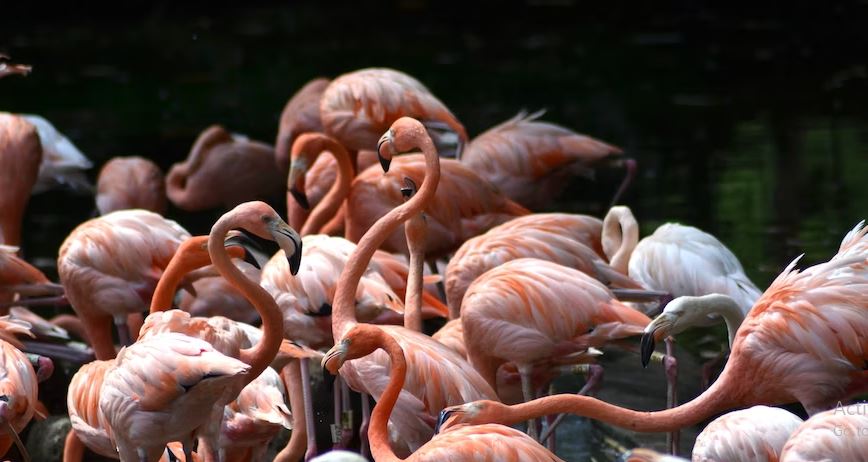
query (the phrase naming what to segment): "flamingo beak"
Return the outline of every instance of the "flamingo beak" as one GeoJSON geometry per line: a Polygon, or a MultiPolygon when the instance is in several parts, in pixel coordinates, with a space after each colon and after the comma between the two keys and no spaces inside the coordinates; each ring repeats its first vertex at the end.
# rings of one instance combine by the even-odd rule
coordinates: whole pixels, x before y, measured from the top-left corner
{"type": "Polygon", "coordinates": [[[377,150],[378,158],[382,168],[386,174],[389,170],[391,161],[391,151],[388,155],[388,157],[385,156],[384,157],[382,147],[388,143],[388,147],[390,151],[393,149],[392,145],[394,136],[393,132],[390,128],[378,141],[377,150]]]}
{"type": "Polygon", "coordinates": [[[404,180],[406,187],[401,188],[401,192],[404,199],[408,199],[412,197],[417,191],[417,186],[415,182],[409,177],[405,177],[404,180]]]}
{"type": "Polygon", "coordinates": [[[451,407],[443,409],[440,413],[434,428],[434,435],[438,434],[443,426],[447,423],[450,418],[455,414],[463,412],[459,407],[451,407]]]}
{"type": "Polygon", "coordinates": [[[300,206],[306,210],[310,210],[310,204],[308,199],[305,193],[299,190],[294,186],[290,188],[289,187],[289,191],[293,197],[300,206]]]}
{"type": "Polygon", "coordinates": [[[336,375],[338,371],[343,364],[347,353],[347,345],[343,340],[333,346],[323,357],[321,361],[321,366],[329,371],[331,374],[336,375]]]}
{"type": "Polygon", "coordinates": [[[302,252],[302,241],[300,235],[292,228],[282,220],[278,219],[274,219],[269,225],[269,231],[273,239],[284,251],[290,267],[290,271],[292,275],[296,275],[300,267],[302,252]]]}
{"type": "Polygon", "coordinates": [[[655,318],[646,327],[641,338],[640,347],[640,354],[643,367],[647,367],[655,347],[656,340],[666,336],[674,323],[674,315],[664,312],[655,318]]]}
{"type": "Polygon", "coordinates": [[[261,266],[254,256],[254,251],[263,252],[262,248],[253,240],[249,238],[246,234],[240,232],[228,238],[224,242],[224,247],[228,248],[231,247],[238,247],[244,250],[243,260],[258,269],[261,269],[261,266]]]}

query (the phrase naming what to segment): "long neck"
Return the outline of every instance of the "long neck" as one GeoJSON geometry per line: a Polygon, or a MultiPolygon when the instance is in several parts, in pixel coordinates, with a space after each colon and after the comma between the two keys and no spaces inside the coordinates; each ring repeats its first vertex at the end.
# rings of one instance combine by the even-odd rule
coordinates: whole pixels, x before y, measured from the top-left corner
{"type": "Polygon", "coordinates": [[[378,329],[378,345],[390,356],[391,370],[388,384],[373,410],[371,416],[368,434],[372,457],[379,462],[388,462],[401,460],[393,451],[389,442],[388,421],[405,381],[406,371],[406,361],[402,350],[396,341],[382,330],[378,329]]]}
{"type": "Polygon", "coordinates": [[[512,406],[508,406],[495,422],[507,425],[512,425],[534,418],[560,413],[570,413],[597,420],[632,431],[643,432],[668,432],[695,424],[731,407],[742,405],[739,397],[731,394],[730,380],[725,371],[709,389],[693,400],[673,409],[651,412],[630,410],[590,397],[568,394],[555,395],[512,406]]]}
{"type": "Polygon", "coordinates": [[[429,138],[422,136],[418,143],[426,159],[426,175],[421,187],[413,197],[403,204],[391,210],[371,227],[360,240],[349,260],[350,263],[345,266],[338,281],[333,306],[333,333],[335,340],[340,339],[347,330],[357,323],[354,308],[354,298],[358,284],[374,253],[387,237],[395,231],[398,226],[413,216],[421,212],[434,196],[440,177],[440,167],[437,152],[429,138]]]}
{"type": "Polygon", "coordinates": [[[152,297],[149,313],[169,310],[172,306],[174,297],[181,280],[188,273],[197,269],[208,265],[208,262],[198,265],[182,256],[176,254],[165,269],[158,282],[152,297]]]}
{"type": "Polygon", "coordinates": [[[261,327],[263,335],[253,347],[241,350],[239,359],[252,367],[245,376],[246,384],[259,376],[277,354],[283,337],[283,319],[274,299],[257,283],[249,279],[232,263],[229,255],[224,246],[224,241],[228,231],[234,227],[231,215],[224,215],[212,228],[208,242],[208,249],[213,264],[224,278],[227,281],[250,301],[261,317],[262,323],[261,327]]]}
{"type": "Polygon", "coordinates": [[[697,298],[699,308],[703,314],[716,314],[723,317],[727,327],[730,349],[741,324],[744,320],[745,316],[738,304],[731,297],[715,294],[697,298]]]}
{"type": "Polygon", "coordinates": [[[305,453],[307,437],[307,429],[305,421],[305,414],[300,367],[298,359],[292,359],[283,369],[281,374],[289,396],[290,406],[292,413],[292,431],[289,440],[284,448],[275,457],[274,462],[293,462],[301,460],[305,453]]]}
{"type": "Polygon", "coordinates": [[[418,332],[422,332],[422,306],[424,262],[425,256],[424,251],[427,231],[423,215],[416,215],[405,224],[405,230],[410,257],[408,278],[405,296],[404,319],[404,327],[418,332]]]}
{"type": "Polygon", "coordinates": [[[337,181],[323,199],[311,213],[301,231],[301,236],[318,232],[329,219],[334,216],[350,192],[351,183],[354,176],[354,166],[349,154],[341,144],[329,138],[326,142],[327,150],[332,153],[338,165],[337,181]]]}
{"type": "Polygon", "coordinates": [[[638,224],[629,209],[625,207],[613,207],[605,217],[603,225],[602,238],[601,238],[604,251],[609,258],[611,266],[623,274],[628,274],[628,264],[632,253],[639,241],[639,233],[638,224]]]}

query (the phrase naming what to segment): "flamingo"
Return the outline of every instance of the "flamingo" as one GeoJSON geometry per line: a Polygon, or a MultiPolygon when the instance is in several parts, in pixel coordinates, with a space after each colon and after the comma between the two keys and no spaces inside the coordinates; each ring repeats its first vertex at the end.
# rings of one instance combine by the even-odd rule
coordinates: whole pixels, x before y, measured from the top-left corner
{"type": "MultiPolygon", "coordinates": [[[[73,377],[67,390],[67,406],[72,427],[67,435],[64,451],[64,462],[82,461],[84,446],[105,457],[118,458],[118,452],[113,442],[111,429],[99,410],[100,392],[106,373],[117,365],[114,359],[97,361],[83,365],[73,377]]],[[[187,239],[181,243],[162,275],[153,295],[151,303],[152,311],[157,311],[157,307],[168,306],[179,280],[189,269],[210,264],[210,257],[207,252],[207,236],[195,236],[187,239]]],[[[190,327],[189,315],[185,326],[179,316],[172,317],[168,315],[164,318],[149,316],[142,330],[145,337],[158,331],[169,331],[180,326],[190,327]]],[[[241,257],[244,251],[239,247],[228,247],[227,252],[234,257],[241,257]]],[[[236,356],[243,341],[241,333],[234,335],[236,356]]],[[[224,339],[234,337],[225,334],[224,339]]]]}
{"type": "MultiPolygon", "coordinates": [[[[222,277],[218,275],[201,277],[192,282],[195,295],[186,291],[182,292],[181,298],[178,307],[194,316],[208,317],[215,316],[221,316],[244,323],[252,324],[258,321],[258,316],[256,311],[247,299],[222,277]]],[[[247,261],[233,260],[233,262],[246,277],[254,281],[260,281],[261,270],[247,261]]]]}
{"type": "Polygon", "coordinates": [[[282,337],[282,325],[280,313],[274,301],[257,283],[248,280],[232,263],[222,244],[230,229],[240,227],[262,238],[274,240],[285,251],[294,271],[298,269],[301,252],[301,241],[297,234],[283,222],[272,208],[261,202],[249,202],[240,205],[222,216],[213,227],[209,236],[208,249],[215,267],[253,302],[262,319],[263,336],[253,347],[239,351],[240,361],[217,352],[210,344],[201,340],[172,332],[148,337],[123,350],[118,356],[116,367],[107,373],[101,392],[99,407],[111,427],[122,461],[138,459],[156,460],[158,451],[169,441],[181,441],[188,455],[193,431],[203,425],[211,413],[201,411],[231,401],[249,383],[262,373],[279,351],[282,337]],[[130,395],[141,396],[139,400],[128,400],[130,395]]]}
{"type": "MultiPolygon", "coordinates": [[[[727,295],[736,300],[743,313],[747,312],[762,293],[747,277],[739,261],[729,249],[713,236],[696,228],[673,223],[664,224],[657,228],[653,234],[639,241],[638,225],[630,209],[624,206],[617,206],[610,209],[603,222],[602,245],[612,267],[649,289],[669,292],[672,297],[687,295],[698,296],[714,293],[727,295]]],[[[715,324],[716,320],[709,319],[705,325],[715,324]]]]}
{"type": "Polygon", "coordinates": [[[616,203],[635,175],[635,161],[623,157],[623,151],[619,148],[552,123],[537,120],[544,114],[543,110],[529,115],[523,112],[477,136],[468,146],[461,160],[488,181],[495,185],[511,199],[533,210],[547,206],[556,197],[562,193],[571,178],[575,176],[592,177],[595,168],[608,162],[616,166],[626,166],[627,174],[612,202],[616,203]]]}
{"type": "Polygon", "coordinates": [[[386,68],[368,68],[341,75],[330,83],[321,97],[320,114],[325,133],[335,138],[344,146],[351,150],[373,150],[377,145],[378,138],[398,119],[405,116],[420,120],[429,130],[429,135],[433,135],[439,152],[455,151],[453,157],[460,158],[461,152],[468,139],[466,131],[462,125],[441,101],[416,79],[400,71],[386,68]]]}
{"type": "MultiPolygon", "coordinates": [[[[89,220],[75,228],[61,245],[57,262],[59,276],[70,302],[84,325],[98,359],[109,359],[115,356],[110,328],[112,317],[117,326],[121,342],[128,345],[130,336],[126,326],[128,314],[144,312],[163,270],[182,241],[190,236],[180,225],[157,214],[142,210],[116,211],[107,215],[89,220]]],[[[132,325],[130,331],[138,332],[138,325],[132,325]]]]}
{"type": "MultiPolygon", "coordinates": [[[[447,301],[450,311],[450,318],[455,319],[459,317],[462,300],[468,288],[475,279],[487,271],[508,261],[520,258],[539,258],[576,269],[615,287],[635,289],[643,289],[640,285],[614,269],[580,238],[586,236],[586,229],[579,226],[574,227],[546,226],[542,223],[530,220],[535,214],[517,218],[495,227],[483,234],[471,238],[463,243],[449,261],[446,270],[445,282],[447,301]]],[[[575,221],[581,223],[585,217],[566,215],[564,221],[575,221]]],[[[595,233],[590,232],[588,237],[593,238],[595,233]]]]}
{"type": "Polygon", "coordinates": [[[868,229],[862,221],[846,235],[836,255],[828,261],[800,271],[794,269],[797,259],[787,266],[754,305],[737,333],[728,362],[717,381],[697,398],[673,409],[654,412],[642,412],[626,409],[584,396],[562,395],[550,396],[514,406],[493,402],[470,403],[445,410],[440,419],[448,424],[491,423],[510,424],[557,412],[570,412],[634,431],[653,432],[669,431],[691,425],[730,409],[761,404],[770,405],[799,401],[811,416],[829,408],[841,401],[868,391],[868,378],[864,369],[868,354],[868,310],[868,229]]]}
{"type": "MultiPolygon", "coordinates": [[[[404,390],[400,392],[399,415],[392,416],[397,439],[404,444],[397,449],[403,452],[411,451],[429,439],[439,410],[453,403],[466,402],[472,396],[485,396],[495,400],[496,395],[489,385],[464,359],[434,340],[420,333],[397,326],[382,326],[382,330],[399,342],[406,353],[409,365],[409,377],[404,390]]],[[[395,153],[421,147],[427,164],[425,179],[416,195],[385,215],[361,239],[343,270],[338,281],[333,306],[332,330],[335,339],[341,339],[348,329],[357,324],[354,308],[355,294],[360,280],[379,245],[407,219],[423,210],[433,197],[440,179],[439,158],[432,141],[419,121],[405,117],[396,121],[381,140],[379,152],[386,163],[395,153]]],[[[347,363],[341,368],[341,374],[354,390],[366,392],[378,400],[386,385],[384,372],[389,369],[389,356],[382,353],[347,363]]]]}
{"type": "Polygon", "coordinates": [[[167,175],[166,181],[168,198],[175,205],[184,210],[197,211],[221,206],[231,208],[243,202],[275,196],[283,189],[285,177],[277,171],[272,147],[266,144],[251,140],[241,135],[231,134],[219,125],[212,125],[202,132],[195,142],[188,157],[184,162],[174,164],[167,175]]]}
{"type": "Polygon", "coordinates": [[[0,184],[4,184],[4,191],[0,198],[0,244],[19,246],[21,239],[21,225],[24,212],[32,190],[36,182],[43,154],[37,130],[34,126],[21,117],[6,113],[0,113],[0,184]]]}
{"type": "MultiPolygon", "coordinates": [[[[535,398],[530,376],[534,366],[544,361],[569,362],[572,354],[594,347],[599,347],[606,342],[640,334],[650,320],[643,314],[619,302],[603,284],[579,271],[543,260],[527,258],[510,261],[490,270],[475,280],[463,297],[461,318],[469,361],[493,387],[497,387],[497,369],[507,362],[514,362],[521,376],[522,391],[527,402],[535,398]]],[[[536,438],[535,423],[530,424],[530,435],[536,438]]]]}
{"type": "Polygon", "coordinates": [[[19,75],[26,76],[32,71],[32,67],[28,65],[8,63],[9,62],[2,62],[10,59],[6,54],[0,54],[0,78],[2,78],[11,75],[19,75]]]}
{"type": "Polygon", "coordinates": [[[693,459],[709,462],[725,462],[741,460],[747,460],[759,462],[775,462],[779,459],[782,449],[792,433],[802,424],[802,419],[789,412],[779,408],[764,406],[755,406],[750,408],[727,413],[710,422],[696,438],[692,454],[693,459]]]}
{"type": "MultiPolygon", "coordinates": [[[[405,223],[405,234],[409,256],[409,273],[407,279],[407,285],[405,293],[405,300],[404,327],[422,333],[422,306],[423,282],[425,255],[424,250],[427,234],[427,220],[423,212],[409,218],[405,223]]],[[[406,200],[418,191],[416,185],[411,179],[405,178],[406,186],[401,191],[406,200]]]]}
{"type": "MultiPolygon", "coordinates": [[[[281,173],[285,176],[290,167],[290,149],[296,137],[306,132],[323,132],[323,127],[320,116],[320,101],[323,93],[330,82],[329,79],[320,77],[309,81],[290,98],[281,113],[275,147],[275,161],[281,173]]],[[[301,228],[296,223],[289,223],[296,229],[301,228]]]]}
{"type": "Polygon", "coordinates": [[[868,439],[866,433],[868,426],[868,403],[858,403],[847,406],[838,405],[833,409],[816,414],[799,426],[792,434],[784,446],[780,458],[780,462],[837,461],[848,461],[863,460],[868,451],[868,439]]]}
{"type": "Polygon", "coordinates": [[[408,369],[403,349],[393,335],[376,326],[356,323],[322,359],[323,367],[336,374],[352,360],[359,360],[379,349],[383,349],[388,355],[390,367],[389,381],[379,398],[371,416],[369,435],[371,450],[374,460],[381,462],[405,460],[410,461],[457,461],[461,460],[490,461],[561,461],[557,457],[528,436],[516,430],[500,425],[468,426],[457,428],[439,435],[419,448],[408,458],[400,458],[390,446],[388,425],[390,417],[401,395],[408,369]]]}
{"type": "Polygon", "coordinates": [[[160,214],[165,213],[167,203],[163,173],[157,165],[148,159],[136,156],[129,157],[115,157],[108,161],[100,171],[97,182],[96,204],[100,214],[104,215],[113,211],[119,210],[140,208],[160,214]]]}

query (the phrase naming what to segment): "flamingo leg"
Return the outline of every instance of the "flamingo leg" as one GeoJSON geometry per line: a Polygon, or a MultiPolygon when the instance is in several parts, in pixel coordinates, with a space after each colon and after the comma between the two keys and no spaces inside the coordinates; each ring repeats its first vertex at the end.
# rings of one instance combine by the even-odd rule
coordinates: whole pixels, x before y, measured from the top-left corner
{"type": "Polygon", "coordinates": [[[333,387],[334,413],[334,421],[331,427],[332,435],[333,449],[338,449],[341,438],[340,434],[342,430],[341,421],[343,403],[340,389],[342,380],[341,376],[337,374],[333,387]]]}
{"type": "Polygon", "coordinates": [[[721,351],[716,357],[703,364],[702,368],[700,390],[703,391],[709,387],[711,382],[711,377],[720,364],[724,362],[727,355],[726,351],[721,351]]]}
{"type": "MultiPolygon", "coordinates": [[[[441,301],[445,303],[446,297],[445,286],[442,279],[435,284],[438,290],[438,294],[441,301]]],[[[436,259],[431,259],[427,261],[431,274],[438,274],[438,270],[436,262],[436,259]]]]}
{"type": "MultiPolygon", "coordinates": [[[[602,366],[595,364],[588,365],[586,382],[577,394],[580,395],[595,395],[602,382],[604,374],[602,366]]],[[[542,435],[540,441],[543,441],[554,436],[554,432],[557,427],[562,421],[566,414],[559,414],[542,435]]]]}
{"type": "MultiPolygon", "coordinates": [[[[674,355],[674,347],[672,337],[665,338],[666,350],[666,356],[664,359],[664,368],[667,378],[667,407],[672,408],[678,406],[677,393],[677,361],[674,355]]],[[[677,455],[679,447],[680,433],[679,429],[667,434],[667,445],[672,455],[677,455]]]]}
{"type": "Polygon", "coordinates": [[[299,364],[301,375],[303,404],[305,415],[305,424],[307,431],[307,447],[304,458],[305,461],[309,460],[317,455],[316,433],[315,428],[311,386],[310,383],[309,359],[300,359],[299,364]]]}
{"type": "MultiPolygon", "coordinates": [[[[532,366],[524,364],[525,365],[518,365],[518,370],[520,375],[523,395],[526,403],[535,399],[531,379],[532,366]]],[[[538,435],[536,419],[530,419],[528,422],[528,435],[536,441],[538,435]]]]}
{"type": "MultiPolygon", "coordinates": [[[[557,444],[556,437],[556,433],[548,431],[548,430],[554,422],[558,416],[552,415],[546,415],[546,429],[545,433],[549,434],[547,438],[542,438],[542,440],[546,442],[546,447],[554,453],[556,450],[557,444]]],[[[548,389],[548,396],[555,394],[555,391],[553,382],[550,382],[548,389]]]]}
{"type": "Polygon", "coordinates": [[[127,323],[126,315],[122,316],[115,316],[114,321],[116,328],[118,336],[119,343],[123,346],[128,346],[132,344],[132,340],[127,323]]]}
{"type": "Polygon", "coordinates": [[[342,409],[340,424],[341,424],[340,443],[340,448],[347,448],[352,440],[354,427],[354,423],[352,405],[350,399],[350,389],[345,381],[341,381],[341,385],[340,389],[341,393],[342,409]]]}
{"type": "Polygon", "coordinates": [[[370,406],[370,398],[368,394],[362,392],[361,397],[361,405],[362,419],[360,427],[360,433],[361,445],[360,452],[362,456],[368,458],[370,455],[370,450],[368,436],[368,431],[370,420],[370,415],[371,411],[370,406]]]}

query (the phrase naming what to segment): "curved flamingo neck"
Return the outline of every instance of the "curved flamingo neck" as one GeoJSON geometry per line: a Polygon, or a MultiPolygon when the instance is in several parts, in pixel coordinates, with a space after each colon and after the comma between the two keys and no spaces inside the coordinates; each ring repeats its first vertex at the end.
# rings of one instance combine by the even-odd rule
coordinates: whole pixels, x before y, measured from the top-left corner
{"type": "Polygon", "coordinates": [[[725,370],[716,382],[698,397],[676,408],[653,412],[629,410],[591,397],[567,394],[554,395],[512,406],[503,406],[503,412],[498,413],[494,423],[513,425],[534,418],[566,412],[597,420],[632,431],[645,432],[667,432],[677,430],[695,424],[732,407],[753,404],[742,402],[740,394],[733,392],[728,375],[725,370]]]}
{"type": "Polygon", "coordinates": [[[426,172],[424,180],[418,192],[405,203],[391,210],[374,224],[359,241],[357,246],[351,255],[338,280],[333,305],[332,329],[335,340],[342,338],[346,331],[357,323],[355,315],[355,293],[361,277],[379,246],[404,222],[413,216],[420,213],[433,198],[440,178],[440,167],[438,154],[431,140],[423,131],[416,135],[416,143],[423,153],[426,163],[426,172]]]}
{"type": "Polygon", "coordinates": [[[170,261],[160,278],[154,291],[151,301],[149,313],[152,313],[169,310],[172,306],[174,297],[181,280],[186,274],[202,267],[207,266],[211,262],[195,262],[191,259],[185,258],[184,254],[180,253],[176,253],[170,261]]]}
{"type": "Polygon", "coordinates": [[[623,274],[628,274],[628,266],[630,258],[639,241],[639,229],[638,224],[629,208],[621,206],[611,208],[604,219],[601,239],[604,252],[609,258],[611,266],[623,274]]]}
{"type": "Polygon", "coordinates": [[[425,252],[424,254],[427,231],[424,217],[420,214],[411,218],[405,225],[405,230],[410,257],[408,279],[405,296],[404,319],[404,327],[422,333],[422,313],[423,279],[425,252]]]}
{"type": "Polygon", "coordinates": [[[377,329],[375,339],[376,345],[386,351],[390,359],[391,369],[388,385],[381,395],[371,414],[368,435],[370,444],[371,454],[376,461],[383,462],[402,461],[393,451],[389,442],[388,421],[405,381],[407,365],[403,351],[395,340],[381,329],[377,329]]]}
{"type": "Polygon", "coordinates": [[[712,294],[700,297],[694,297],[691,301],[693,306],[690,308],[697,311],[701,316],[718,315],[722,317],[726,324],[728,333],[729,345],[731,350],[738,329],[744,320],[745,316],[738,304],[729,296],[718,294],[712,294]]]}
{"type": "MultiPolygon", "coordinates": [[[[327,137],[323,139],[325,147],[335,159],[338,165],[337,180],[320,203],[313,210],[301,230],[301,235],[316,233],[336,214],[341,205],[349,194],[352,181],[355,175],[354,160],[343,146],[335,140],[327,137]]],[[[311,166],[316,159],[317,155],[310,162],[311,166]]]]}
{"type": "Polygon", "coordinates": [[[240,227],[241,223],[236,223],[233,214],[227,214],[220,218],[213,227],[209,235],[208,248],[212,263],[221,275],[251,303],[260,315],[262,322],[261,328],[263,335],[260,340],[252,347],[240,351],[239,359],[251,367],[245,377],[245,384],[249,383],[261,374],[277,354],[283,337],[283,319],[278,307],[271,295],[255,282],[249,279],[232,263],[229,255],[224,246],[224,241],[229,230],[235,227],[240,227]]]}

